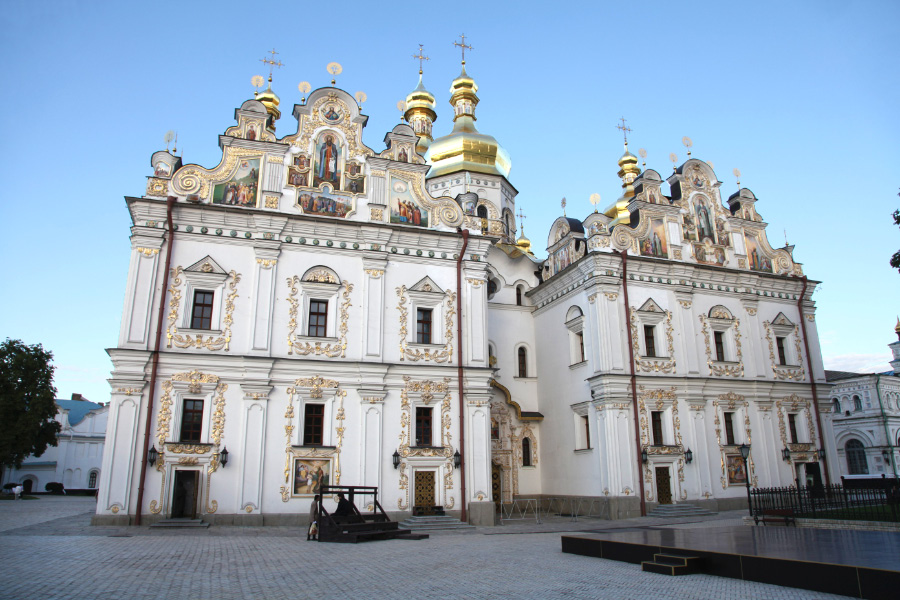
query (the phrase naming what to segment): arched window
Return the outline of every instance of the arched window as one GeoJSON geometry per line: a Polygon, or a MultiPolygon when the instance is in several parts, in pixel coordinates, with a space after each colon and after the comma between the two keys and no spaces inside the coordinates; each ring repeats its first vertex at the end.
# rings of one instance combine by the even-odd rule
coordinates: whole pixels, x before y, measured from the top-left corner
{"type": "Polygon", "coordinates": [[[483,205],[477,207],[476,212],[477,216],[480,218],[486,219],[488,216],[487,208],[483,205]]]}
{"type": "Polygon", "coordinates": [[[516,305],[521,306],[523,305],[523,301],[522,286],[517,286],[516,289],[516,305]]]}
{"type": "Polygon", "coordinates": [[[856,439],[850,439],[845,446],[845,451],[849,474],[853,475],[864,474],[868,474],[868,469],[864,444],[856,439]]]}
{"type": "Polygon", "coordinates": [[[832,402],[832,412],[835,414],[839,414],[841,411],[841,406],[840,402],[836,397],[832,402]]]}
{"type": "Polygon", "coordinates": [[[524,437],[522,441],[522,467],[528,467],[532,466],[531,441],[528,437],[524,437]]]}
{"type": "Polygon", "coordinates": [[[97,486],[98,473],[95,469],[89,472],[88,489],[95,489],[97,486]]]}
{"type": "Polygon", "coordinates": [[[518,360],[518,377],[527,377],[527,355],[525,347],[520,347],[517,352],[518,360]]]}
{"type": "Polygon", "coordinates": [[[862,409],[862,405],[859,396],[853,396],[853,399],[854,411],[861,411],[862,409]]]}

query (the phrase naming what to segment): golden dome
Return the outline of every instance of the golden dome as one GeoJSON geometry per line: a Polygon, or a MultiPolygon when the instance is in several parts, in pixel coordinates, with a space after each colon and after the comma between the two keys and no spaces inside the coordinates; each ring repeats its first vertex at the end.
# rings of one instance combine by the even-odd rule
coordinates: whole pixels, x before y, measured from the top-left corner
{"type": "Polygon", "coordinates": [[[617,174],[622,180],[623,195],[605,210],[604,214],[614,219],[609,226],[611,228],[617,224],[622,223],[627,225],[630,221],[630,214],[627,209],[628,205],[635,194],[634,190],[633,183],[641,173],[641,169],[638,165],[639,160],[636,156],[629,152],[626,141],[624,152],[617,163],[620,168],[617,174]]]}
{"type": "Polygon", "coordinates": [[[270,74],[268,88],[257,95],[255,99],[262,103],[265,107],[268,113],[272,115],[274,120],[280,119],[281,113],[278,107],[280,103],[280,99],[271,88],[272,79],[270,74]]]}
{"type": "Polygon", "coordinates": [[[432,124],[437,119],[435,98],[423,85],[422,74],[420,70],[418,86],[406,97],[406,104],[407,108],[404,114],[404,118],[418,135],[417,152],[424,155],[432,141],[432,124]]]}
{"type": "Polygon", "coordinates": [[[900,317],[898,317],[897,324],[894,329],[897,334],[900,335],[900,317]]]}
{"type": "Polygon", "coordinates": [[[475,93],[478,87],[472,78],[467,75],[464,64],[461,73],[452,83],[450,103],[454,108],[454,127],[450,134],[438,138],[431,144],[425,157],[427,162],[433,166],[426,177],[430,178],[459,171],[469,171],[502,176],[508,178],[511,167],[511,161],[508,153],[493,136],[479,133],[475,125],[475,109],[479,101],[475,93]]]}
{"type": "Polygon", "coordinates": [[[522,233],[516,241],[516,246],[520,248],[524,252],[531,253],[531,243],[529,239],[524,235],[524,228],[522,233]]]}

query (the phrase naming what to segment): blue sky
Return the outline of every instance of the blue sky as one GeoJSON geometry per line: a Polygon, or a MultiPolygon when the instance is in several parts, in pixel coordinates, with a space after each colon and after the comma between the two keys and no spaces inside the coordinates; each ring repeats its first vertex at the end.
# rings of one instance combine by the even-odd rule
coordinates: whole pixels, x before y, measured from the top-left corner
{"type": "Polygon", "coordinates": [[[7,4],[1,14],[4,85],[0,171],[5,191],[0,202],[0,282],[0,336],[39,342],[55,353],[60,397],[79,392],[96,401],[107,401],[110,364],[104,349],[116,345],[129,258],[129,218],[122,196],[143,194],[151,152],[164,148],[164,132],[174,129],[185,161],[214,166],[220,158],[216,137],[233,123],[233,109],[252,96],[251,76],[267,73],[259,61],[274,46],[286,67],[276,71],[274,88],[283,100],[279,136],[296,130],[289,108],[300,100],[297,84],[306,79],[315,88],[329,84],[326,63],[340,61],[339,88],[367,93],[365,143],[380,151],[384,134],[400,120],[395,104],[416,85],[418,43],[426,45],[425,83],[439,101],[435,135],[450,131],[449,83],[459,73],[459,52],[451,44],[463,31],[475,49],[467,57],[467,69],[479,85],[478,128],[498,138],[512,156],[511,180],[527,218],[525,227],[539,254],[564,195],[569,216],[585,217],[590,212],[589,195],[600,192],[604,206],[621,193],[616,164],[623,148],[617,118],[628,119],[631,148],[646,147],[648,166],[668,176],[672,151],[684,161],[683,135],[694,139],[693,156],[713,162],[725,197],[736,189],[732,168],[742,170],[741,182],[757,195],[773,247],[783,245],[785,231],[809,277],[825,282],[815,296],[826,367],[885,371],[900,299],[900,275],[887,262],[900,245],[900,232],[889,216],[899,206],[900,72],[897,68],[900,2],[723,2],[417,3],[282,3],[192,2],[114,3],[60,2],[7,4]]]}

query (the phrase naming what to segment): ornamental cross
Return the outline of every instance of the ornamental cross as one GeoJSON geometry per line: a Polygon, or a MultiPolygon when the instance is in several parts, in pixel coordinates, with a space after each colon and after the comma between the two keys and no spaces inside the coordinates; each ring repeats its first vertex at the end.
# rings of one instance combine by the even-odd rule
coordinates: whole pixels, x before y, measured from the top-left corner
{"type": "Polygon", "coordinates": [[[523,213],[523,212],[520,206],[520,209],[517,215],[519,218],[520,222],[520,226],[524,234],[524,220],[526,217],[523,213]]]}
{"type": "Polygon", "coordinates": [[[564,216],[566,216],[565,209],[567,202],[565,197],[563,197],[561,201],[561,206],[563,210],[564,214],[564,216]]]}
{"type": "Polygon", "coordinates": [[[462,54],[462,64],[465,65],[465,53],[466,49],[471,50],[475,49],[470,45],[465,44],[465,35],[461,33],[461,43],[454,41],[454,46],[461,48],[462,54]]]}
{"type": "Polygon", "coordinates": [[[267,52],[273,56],[270,60],[267,56],[259,61],[270,66],[270,70],[269,79],[271,81],[274,66],[279,68],[285,65],[279,60],[275,62],[275,55],[280,54],[274,50],[267,52]]]}
{"type": "Polygon", "coordinates": [[[422,74],[423,72],[423,61],[431,59],[425,55],[424,57],[423,50],[423,44],[419,44],[419,50],[417,55],[413,55],[413,59],[414,58],[419,60],[420,66],[419,73],[422,74]]]}
{"type": "Polygon", "coordinates": [[[623,132],[624,141],[627,146],[627,133],[633,132],[631,131],[633,130],[625,125],[626,121],[625,117],[620,117],[621,124],[615,127],[623,132]]]}

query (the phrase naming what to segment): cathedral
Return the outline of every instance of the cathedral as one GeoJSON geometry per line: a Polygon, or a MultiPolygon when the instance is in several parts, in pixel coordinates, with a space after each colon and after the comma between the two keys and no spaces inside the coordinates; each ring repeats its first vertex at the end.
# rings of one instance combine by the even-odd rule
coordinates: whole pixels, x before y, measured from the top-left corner
{"type": "Polygon", "coordinates": [[[395,518],[441,509],[475,525],[495,525],[499,508],[517,499],[580,498],[599,504],[610,518],[639,517],[661,504],[687,503],[715,510],[746,507],[746,488],[791,485],[799,476],[827,482],[837,458],[831,440],[831,414],[811,297],[817,282],[806,279],[791,246],[772,248],[754,194],[745,187],[725,198],[710,163],[690,157],[664,178],[626,149],[617,163],[622,195],[612,204],[581,219],[562,215],[550,227],[544,259],[537,256],[517,221],[511,157],[496,139],[475,127],[479,88],[463,60],[460,74],[450,82],[450,110],[440,109],[421,78],[402,104],[404,118],[374,150],[363,142],[362,95],[301,84],[302,97],[287,116],[271,83],[234,111],[234,122],[217,139],[223,155],[217,166],[190,165],[168,150],[153,153],[144,196],[125,198],[131,217],[131,254],[118,344],[108,351],[113,363],[109,423],[94,524],[150,523],[169,517],[194,517],[220,524],[301,524],[322,484],[378,486],[378,504],[395,518]],[[439,112],[449,133],[436,135],[439,112]]]}

